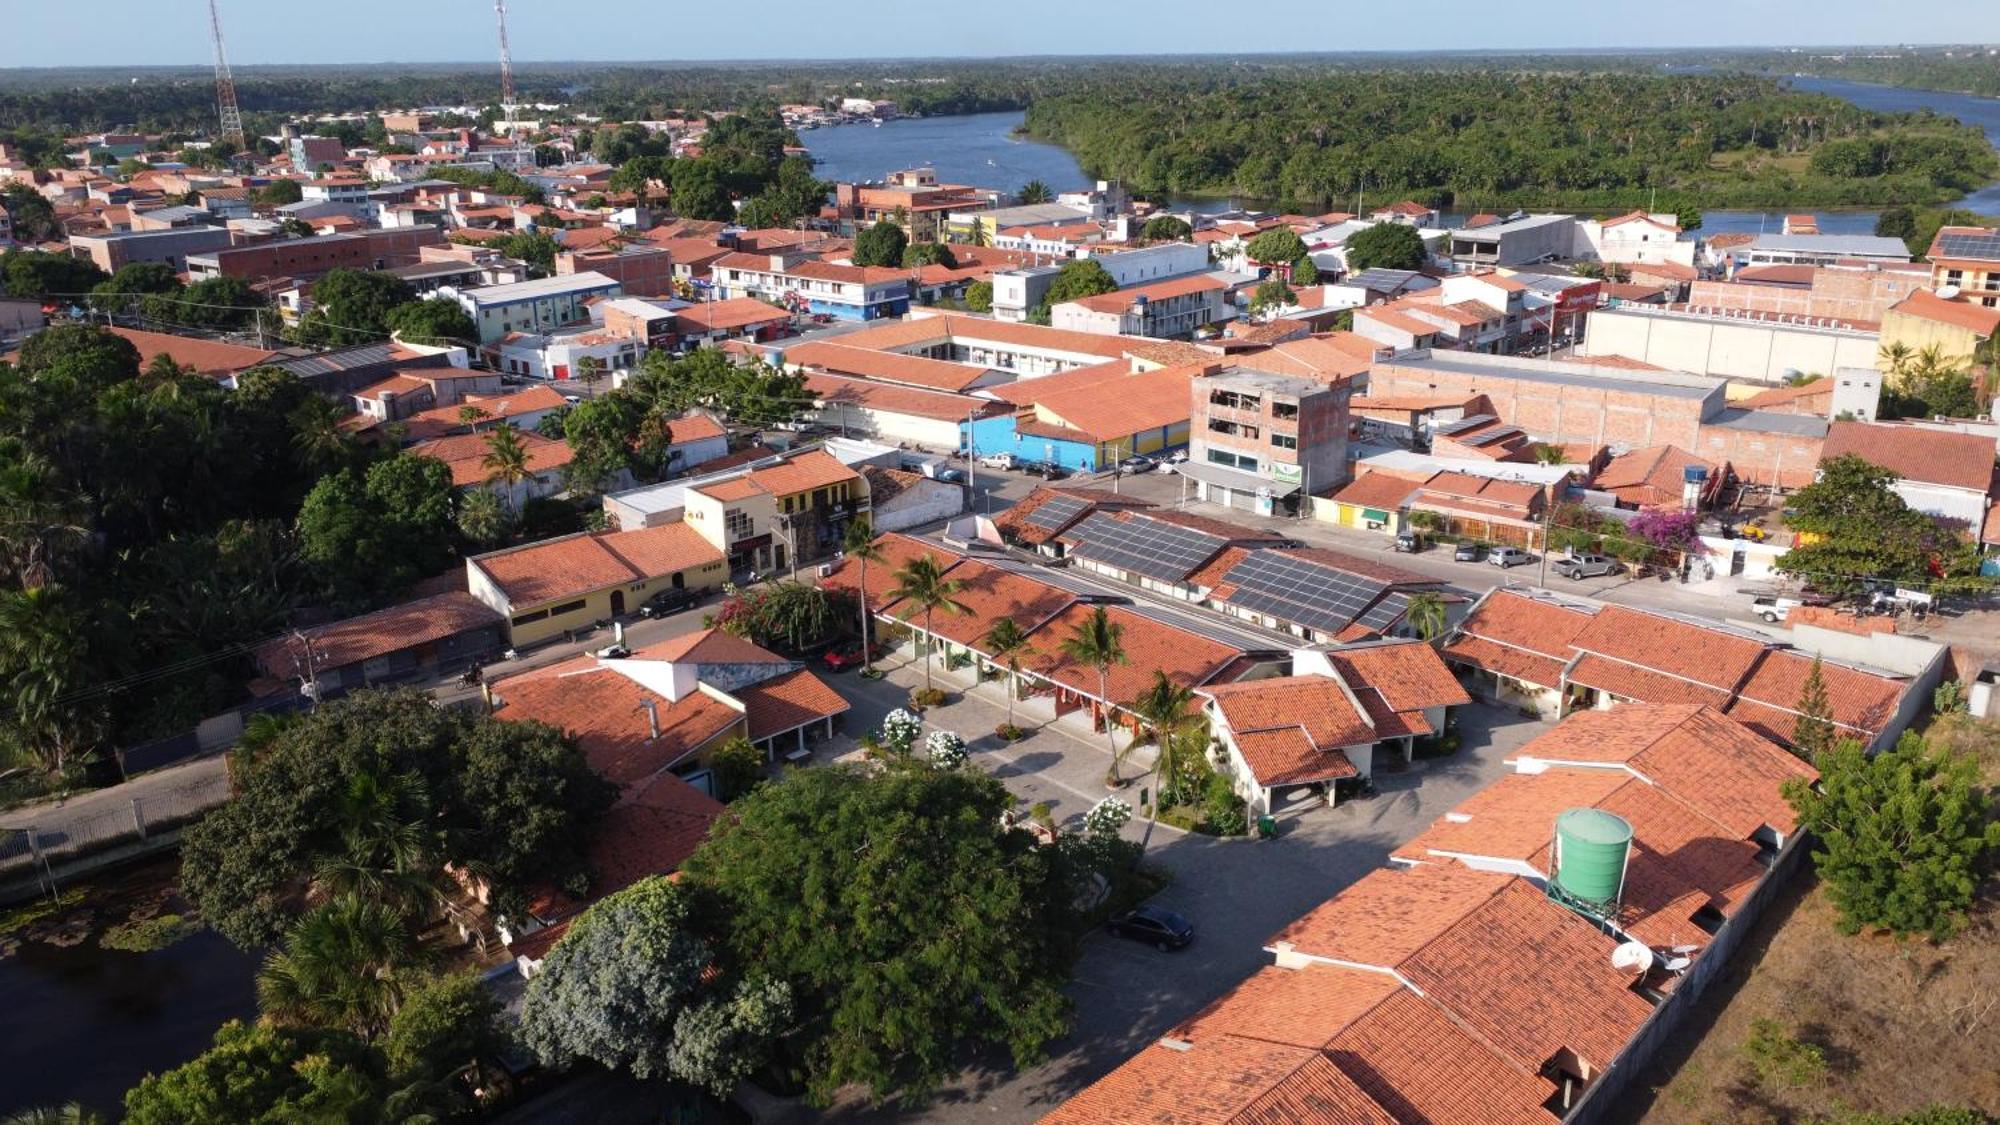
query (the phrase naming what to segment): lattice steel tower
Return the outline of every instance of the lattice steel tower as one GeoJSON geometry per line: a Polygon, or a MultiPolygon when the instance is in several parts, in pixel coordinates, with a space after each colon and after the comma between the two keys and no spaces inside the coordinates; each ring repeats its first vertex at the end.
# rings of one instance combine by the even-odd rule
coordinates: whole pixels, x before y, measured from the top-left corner
{"type": "Polygon", "coordinates": [[[239,150],[248,150],[247,141],[231,73],[226,56],[216,0],[209,0],[220,125],[220,138],[234,143],[239,150]]]}
{"type": "Polygon", "coordinates": [[[501,74],[501,107],[504,132],[512,135],[515,97],[515,89],[507,33],[505,0],[495,0],[495,6],[498,28],[501,74]]]}

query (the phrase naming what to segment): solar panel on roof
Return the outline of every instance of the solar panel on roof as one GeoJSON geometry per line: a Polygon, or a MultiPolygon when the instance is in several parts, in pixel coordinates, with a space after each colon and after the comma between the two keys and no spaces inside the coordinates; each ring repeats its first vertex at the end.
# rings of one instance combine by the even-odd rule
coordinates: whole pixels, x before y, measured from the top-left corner
{"type": "Polygon", "coordinates": [[[2000,260],[2000,235],[1986,234],[1946,234],[1939,239],[1942,256],[1964,258],[2000,260]]]}
{"type": "Polygon", "coordinates": [[[1383,582],[1273,551],[1254,551],[1227,572],[1224,582],[1236,588],[1229,601],[1245,608],[1326,632],[1336,632],[1356,619],[1389,588],[1383,582]]]}
{"type": "Polygon", "coordinates": [[[1120,521],[1100,512],[1090,515],[1066,533],[1076,543],[1071,552],[1074,556],[1163,581],[1180,582],[1223,549],[1226,540],[1176,525],[1146,521],[1120,521]]]}
{"type": "Polygon", "coordinates": [[[1387,629],[1406,612],[1409,602],[1408,597],[1401,593],[1391,593],[1366,611],[1356,623],[1379,632],[1387,629]]]}
{"type": "Polygon", "coordinates": [[[1077,498],[1065,496],[1054,496],[1037,506],[1026,518],[1026,522],[1033,526],[1052,531],[1060,530],[1088,508],[1088,503],[1077,498]]]}

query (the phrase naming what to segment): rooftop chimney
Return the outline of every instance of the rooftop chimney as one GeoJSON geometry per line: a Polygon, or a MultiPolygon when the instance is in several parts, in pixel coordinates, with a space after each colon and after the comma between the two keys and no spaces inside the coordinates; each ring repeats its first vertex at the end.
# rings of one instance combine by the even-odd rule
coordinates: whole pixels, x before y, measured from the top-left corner
{"type": "Polygon", "coordinates": [[[658,739],[660,732],[657,704],[655,700],[648,698],[641,703],[647,715],[649,728],[648,742],[658,739]]]}

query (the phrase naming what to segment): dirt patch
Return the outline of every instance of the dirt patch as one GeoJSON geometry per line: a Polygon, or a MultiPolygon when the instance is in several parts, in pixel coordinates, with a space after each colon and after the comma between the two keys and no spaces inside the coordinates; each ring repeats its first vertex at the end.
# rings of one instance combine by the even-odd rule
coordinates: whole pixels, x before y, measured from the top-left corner
{"type": "MultiPolygon", "coordinates": [[[[2000,905],[1990,893],[1965,932],[1942,944],[1871,934],[1848,936],[1836,929],[1834,908],[1809,872],[1777,900],[1747,939],[1727,973],[1702,1000],[1676,1046],[1663,1052],[1635,1085],[1619,1118],[1656,1125],[1811,1122],[1846,1112],[1909,1113],[1934,1104],[1969,1106],[2000,1115],[2000,1069],[1994,1065],[1994,1045],[2000,1042],[2000,905]],[[1816,1053],[1825,1065],[1791,1065],[1816,1053]]],[[[1981,757],[1989,778],[2000,772],[2000,728],[1957,720],[1938,722],[1926,735],[1981,757]]]]}

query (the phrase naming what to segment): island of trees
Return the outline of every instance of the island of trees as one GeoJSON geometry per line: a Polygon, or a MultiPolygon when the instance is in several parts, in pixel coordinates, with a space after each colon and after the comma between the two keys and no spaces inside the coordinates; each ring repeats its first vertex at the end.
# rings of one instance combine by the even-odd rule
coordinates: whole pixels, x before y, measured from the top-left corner
{"type": "Polygon", "coordinates": [[[1954,198],[2000,175],[2000,160],[1979,130],[1935,115],[1874,113],[1839,99],[1788,90],[1773,80],[1743,76],[1493,72],[1295,72],[1231,80],[1209,71],[1162,71],[1137,81],[1096,84],[1030,105],[1024,128],[1029,135],[1069,147],[1093,176],[1119,178],[1139,191],[1249,196],[1314,209],[1408,196],[1465,210],[1541,206],[1589,210],[1647,206],[1794,207],[1935,202],[1954,198]]]}

